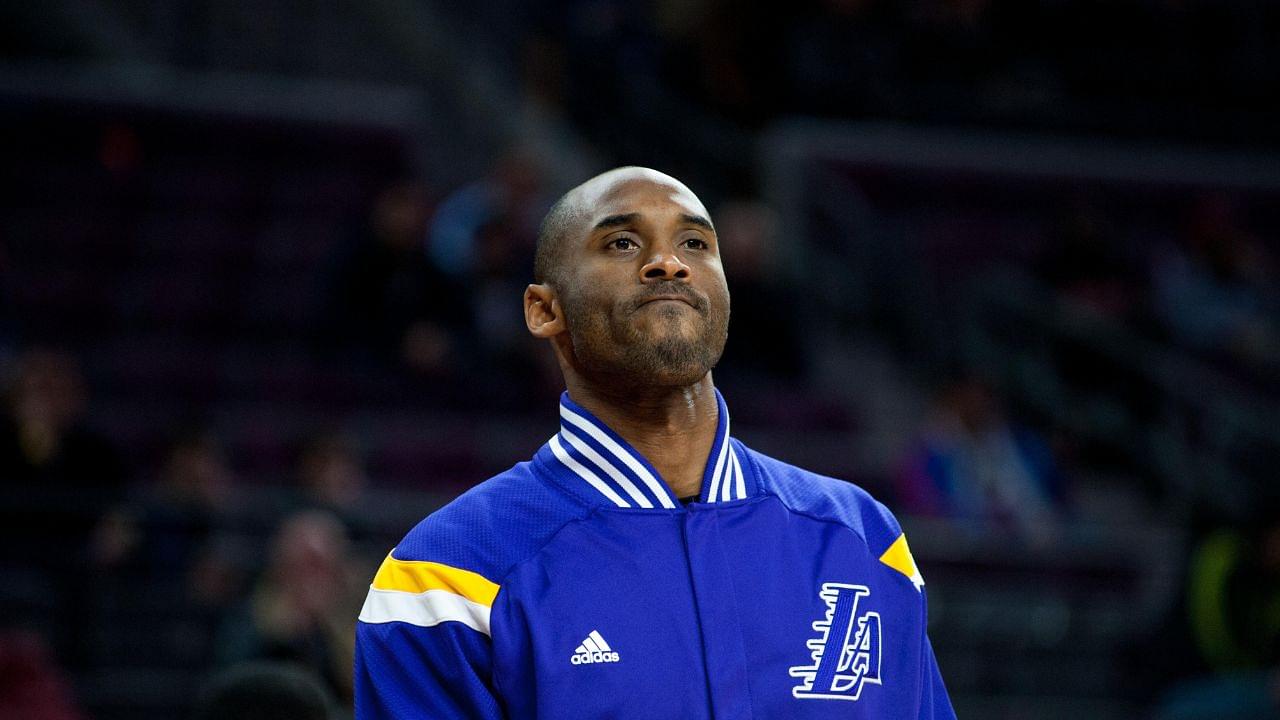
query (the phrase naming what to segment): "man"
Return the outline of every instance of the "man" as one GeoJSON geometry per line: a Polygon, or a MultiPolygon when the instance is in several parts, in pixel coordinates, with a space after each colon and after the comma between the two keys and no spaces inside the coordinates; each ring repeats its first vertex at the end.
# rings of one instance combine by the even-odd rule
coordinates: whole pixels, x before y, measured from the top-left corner
{"type": "Polygon", "coordinates": [[[560,429],[534,456],[466,493],[422,522],[390,553],[373,582],[359,622],[356,656],[356,710],[358,718],[954,718],[928,639],[923,584],[897,523],[887,510],[854,485],[812,474],[753,451],[730,436],[728,411],[709,374],[726,342],[730,302],[714,227],[699,199],[679,181],[652,170],[620,167],[567,192],[545,220],[523,309],[529,332],[550,342],[565,376],[560,429]]]}

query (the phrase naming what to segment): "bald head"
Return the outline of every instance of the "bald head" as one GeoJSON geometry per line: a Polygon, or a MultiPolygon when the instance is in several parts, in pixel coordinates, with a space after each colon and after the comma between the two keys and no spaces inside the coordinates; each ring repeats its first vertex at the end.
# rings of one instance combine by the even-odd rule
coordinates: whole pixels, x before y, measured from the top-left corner
{"type": "Polygon", "coordinates": [[[563,281],[564,250],[569,240],[578,237],[585,237],[593,210],[621,187],[631,183],[646,182],[669,186],[673,193],[678,193],[701,209],[701,217],[705,219],[709,216],[700,201],[688,187],[674,177],[652,169],[633,166],[625,166],[606,171],[569,190],[553,205],[542,222],[536,245],[534,268],[534,282],[559,287],[563,281]]]}

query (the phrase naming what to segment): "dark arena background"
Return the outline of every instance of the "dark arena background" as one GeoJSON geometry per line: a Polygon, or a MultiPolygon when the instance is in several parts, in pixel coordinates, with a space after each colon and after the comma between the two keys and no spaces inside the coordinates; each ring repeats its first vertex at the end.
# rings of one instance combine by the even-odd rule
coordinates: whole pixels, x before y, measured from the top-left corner
{"type": "Polygon", "coordinates": [[[703,198],[717,224],[734,304],[729,346],[714,375],[733,409],[735,434],[766,453],[864,486],[899,514],[928,584],[931,639],[960,718],[1276,718],[1280,698],[1280,4],[1253,0],[826,0],[758,4],[727,2],[311,0],[9,0],[0,11],[0,718],[186,718],[209,678],[253,659],[297,662],[350,711],[353,623],[378,561],[417,520],[476,482],[527,457],[555,431],[559,375],[550,351],[525,333],[519,308],[539,219],[561,191],[612,165],[645,164],[678,176],[703,198]]]}

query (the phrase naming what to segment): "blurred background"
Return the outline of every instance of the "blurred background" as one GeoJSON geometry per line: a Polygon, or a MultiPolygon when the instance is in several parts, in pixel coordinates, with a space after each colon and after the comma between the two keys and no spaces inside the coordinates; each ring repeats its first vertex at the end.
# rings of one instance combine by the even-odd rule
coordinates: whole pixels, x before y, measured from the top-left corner
{"type": "Polygon", "coordinates": [[[525,334],[519,307],[540,216],[563,190],[615,164],[651,165],[681,178],[703,198],[718,226],[734,304],[729,347],[714,376],[733,409],[736,435],[763,452],[864,486],[900,515],[930,586],[930,635],[960,718],[1274,718],[1280,693],[1280,331],[1280,4],[1253,0],[832,0],[747,4],[716,0],[543,0],[537,1],[51,0],[0,6],[0,717],[163,719],[185,716],[209,674],[252,660],[299,663],[349,707],[353,622],[376,563],[417,520],[472,485],[528,456],[554,432],[560,379],[550,352],[525,334]]]}

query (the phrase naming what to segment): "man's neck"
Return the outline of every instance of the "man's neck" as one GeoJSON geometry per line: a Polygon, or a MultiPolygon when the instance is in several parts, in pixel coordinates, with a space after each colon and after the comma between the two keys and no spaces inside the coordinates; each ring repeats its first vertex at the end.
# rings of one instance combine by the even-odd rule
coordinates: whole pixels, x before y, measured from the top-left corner
{"type": "Polygon", "coordinates": [[[620,435],[652,464],[678,498],[700,493],[706,460],[715,440],[719,409],[711,377],[709,373],[696,383],[685,387],[652,389],[639,392],[623,393],[595,385],[582,378],[565,378],[570,397],[620,435]]]}

